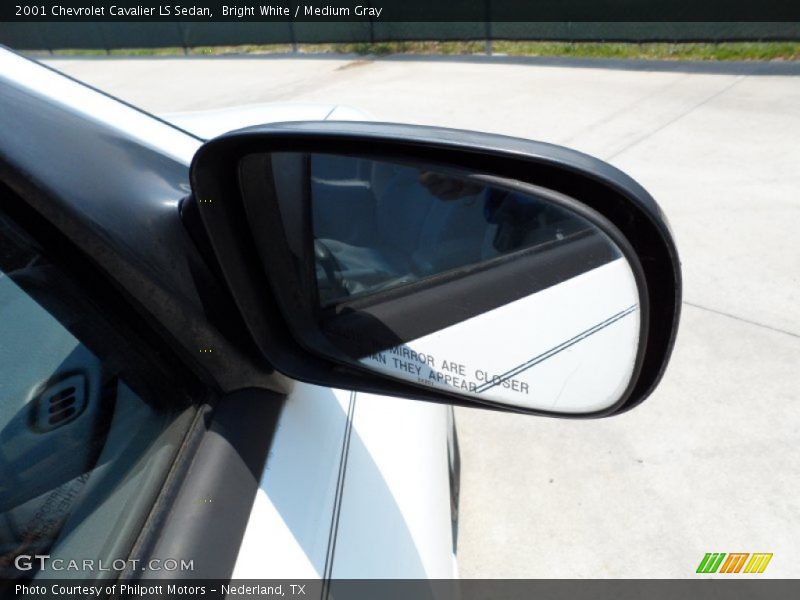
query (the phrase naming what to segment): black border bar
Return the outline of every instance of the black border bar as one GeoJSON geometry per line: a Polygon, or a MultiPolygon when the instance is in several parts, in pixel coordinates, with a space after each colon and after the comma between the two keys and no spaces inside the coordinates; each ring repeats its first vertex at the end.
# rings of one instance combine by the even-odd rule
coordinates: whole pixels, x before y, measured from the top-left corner
{"type": "Polygon", "coordinates": [[[427,0],[189,0],[185,2],[164,0],[11,0],[0,3],[0,21],[21,22],[116,22],[133,21],[156,22],[365,22],[481,22],[485,23],[520,22],[584,23],[589,22],[780,22],[791,23],[800,21],[800,3],[796,0],[590,0],[442,0],[435,2],[427,0]],[[238,9],[226,13],[225,7],[238,9]]]}
{"type": "Polygon", "coordinates": [[[755,598],[784,599],[797,598],[800,593],[800,580],[762,579],[757,576],[732,575],[714,579],[692,574],[694,578],[677,580],[641,579],[609,580],[585,579],[569,580],[535,579],[497,580],[478,579],[458,580],[392,579],[274,580],[149,579],[135,581],[86,579],[53,580],[45,579],[29,582],[0,581],[0,591],[21,598],[33,598],[49,600],[74,600],[86,598],[116,598],[122,600],[173,600],[199,598],[214,600],[229,598],[244,600],[266,600],[277,598],[288,600],[404,600],[514,600],[532,598],[544,600],[618,600],[646,598],[650,600],[720,600],[751,600],[755,598]],[[27,592],[18,586],[27,586],[27,592]]]}

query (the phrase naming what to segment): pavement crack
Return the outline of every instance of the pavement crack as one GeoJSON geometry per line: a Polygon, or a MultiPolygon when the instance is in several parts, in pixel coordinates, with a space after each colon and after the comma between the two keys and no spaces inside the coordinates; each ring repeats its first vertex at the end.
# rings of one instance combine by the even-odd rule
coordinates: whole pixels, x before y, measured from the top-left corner
{"type": "Polygon", "coordinates": [[[656,89],[613,111],[609,114],[595,122],[570,135],[565,138],[558,140],[557,144],[564,145],[570,145],[580,140],[582,136],[590,132],[594,131],[612,121],[621,115],[629,113],[638,106],[674,87],[689,78],[692,74],[686,73],[681,77],[674,79],[665,85],[660,86],[656,89]]]}
{"type": "Polygon", "coordinates": [[[335,71],[341,71],[357,67],[359,67],[371,64],[375,61],[367,59],[360,59],[358,60],[350,61],[340,66],[336,67],[335,71]]]}
{"type": "Polygon", "coordinates": [[[605,157],[604,160],[609,161],[641,143],[673,124],[687,116],[699,108],[707,104],[725,93],[745,79],[754,71],[750,73],[737,76],[733,81],[721,89],[654,129],[646,133],[610,155],[605,157]]]}
{"type": "Polygon", "coordinates": [[[800,334],[799,334],[762,323],[754,321],[722,311],[690,302],[684,301],[683,304],[689,306],[710,312],[745,323],[797,338],[800,338],[800,334]]]}

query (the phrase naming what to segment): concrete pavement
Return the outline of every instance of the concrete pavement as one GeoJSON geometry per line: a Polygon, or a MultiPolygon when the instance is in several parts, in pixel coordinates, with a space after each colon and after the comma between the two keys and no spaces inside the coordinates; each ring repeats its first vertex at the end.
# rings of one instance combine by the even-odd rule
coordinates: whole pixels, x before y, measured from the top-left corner
{"type": "Polygon", "coordinates": [[[652,193],[671,220],[683,262],[686,302],[681,330],[670,370],[651,400],[630,413],[613,419],[587,422],[522,417],[462,409],[457,411],[463,462],[460,565],[464,577],[690,577],[705,552],[774,552],[766,577],[800,577],[800,417],[800,99],[800,64],[704,64],[522,59],[431,59],[404,57],[372,61],[354,57],[245,57],[237,58],[47,60],[50,65],[156,113],[280,101],[324,102],[351,105],[371,112],[381,120],[431,124],[497,132],[567,145],[605,159],[629,173],[652,193]]]}

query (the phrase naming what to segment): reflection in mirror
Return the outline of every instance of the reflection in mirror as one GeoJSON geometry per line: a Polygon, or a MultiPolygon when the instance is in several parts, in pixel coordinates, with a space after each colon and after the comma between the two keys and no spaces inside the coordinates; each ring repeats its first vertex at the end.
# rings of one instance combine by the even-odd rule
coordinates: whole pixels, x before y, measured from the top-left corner
{"type": "Polygon", "coordinates": [[[635,285],[626,263],[622,258],[526,297],[429,335],[363,358],[362,363],[382,372],[433,387],[499,403],[554,412],[585,413],[604,409],[620,400],[631,378],[638,345],[639,317],[635,285]]]}
{"type": "Polygon", "coordinates": [[[320,301],[325,305],[341,300],[410,283],[457,268],[479,263],[529,247],[566,243],[569,239],[590,233],[592,226],[577,215],[550,202],[525,194],[489,186],[477,181],[427,168],[339,156],[317,154],[311,156],[311,196],[320,301]]]}
{"type": "Polygon", "coordinates": [[[632,264],[610,234],[613,229],[603,218],[571,199],[542,188],[448,168],[325,154],[280,153],[271,156],[277,194],[290,164],[301,165],[309,197],[319,325],[327,340],[358,365],[400,380],[498,404],[563,413],[590,413],[608,408],[621,400],[633,376],[640,345],[640,295],[632,264]]]}

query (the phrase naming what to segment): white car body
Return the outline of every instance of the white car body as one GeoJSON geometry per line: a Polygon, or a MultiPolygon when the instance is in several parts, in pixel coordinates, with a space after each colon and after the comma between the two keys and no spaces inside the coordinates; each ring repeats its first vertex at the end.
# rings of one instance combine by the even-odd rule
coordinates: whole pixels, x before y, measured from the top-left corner
{"type": "MultiPolygon", "coordinates": [[[[449,578],[457,576],[452,535],[447,433],[453,429],[450,407],[296,383],[285,404],[240,549],[233,577],[240,578],[449,578]]],[[[275,121],[335,119],[366,120],[368,115],[348,107],[301,104],[258,105],[162,116],[185,131],[173,127],[111,97],[6,50],[0,49],[0,71],[8,78],[55,103],[61,103],[127,133],[185,164],[188,170],[192,157],[204,139],[241,127],[275,121]]]]}
{"type": "MultiPolygon", "coordinates": [[[[457,565],[453,549],[448,454],[448,430],[452,425],[448,407],[296,383],[284,409],[234,570],[233,578],[456,578],[457,565]]],[[[316,120],[373,120],[370,114],[351,107],[304,103],[275,103],[159,115],[164,119],[206,140],[234,129],[270,122],[316,120]]]]}

